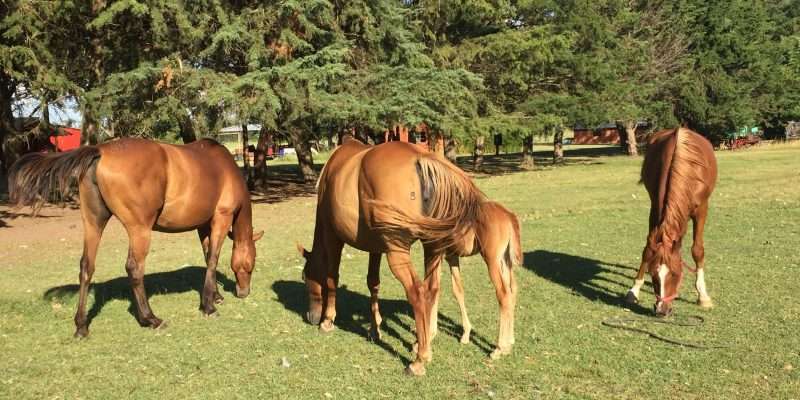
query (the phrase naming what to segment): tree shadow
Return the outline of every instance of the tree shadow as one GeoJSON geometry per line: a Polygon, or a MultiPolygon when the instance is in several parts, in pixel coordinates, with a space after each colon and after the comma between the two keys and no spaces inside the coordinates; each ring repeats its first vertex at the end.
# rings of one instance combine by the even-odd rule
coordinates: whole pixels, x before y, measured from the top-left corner
{"type": "MultiPolygon", "coordinates": [[[[572,290],[577,295],[582,296],[592,301],[601,301],[606,304],[614,306],[624,306],[636,314],[647,315],[653,314],[650,310],[639,304],[630,305],[624,302],[624,297],[634,277],[625,271],[636,270],[630,266],[606,263],[602,261],[561,253],[542,250],[531,252],[525,252],[524,257],[524,266],[531,271],[544,278],[572,290]],[[620,292],[611,291],[600,282],[619,286],[620,292]],[[608,275],[614,276],[612,280],[608,275]]],[[[651,284],[646,282],[647,292],[652,293],[651,284]]]]}
{"type": "MultiPolygon", "coordinates": [[[[196,266],[187,266],[177,270],[147,274],[144,278],[145,288],[148,300],[155,294],[159,295],[190,292],[194,291],[198,293],[198,304],[199,306],[205,277],[206,267],[196,266]]],[[[87,314],[88,325],[101,312],[106,303],[112,300],[130,300],[128,311],[132,316],[136,317],[136,304],[131,290],[130,279],[126,276],[116,278],[100,283],[93,283],[90,288],[94,295],[94,301],[87,314]]],[[[71,284],[51,288],[45,291],[43,298],[48,301],[56,299],[61,300],[77,296],[80,288],[79,284],[71,284]]],[[[222,290],[232,295],[235,290],[235,282],[217,271],[217,282],[222,285],[222,290]]]]}
{"type": "MultiPolygon", "coordinates": [[[[282,202],[297,197],[311,197],[316,195],[316,183],[305,183],[299,176],[299,167],[296,165],[280,164],[282,165],[268,165],[267,170],[267,180],[265,189],[251,191],[252,202],[258,204],[272,204],[282,202]]],[[[319,174],[323,168],[323,164],[314,164],[314,170],[319,174]]]]}
{"type": "MultiPolygon", "coordinates": [[[[564,151],[564,160],[558,164],[553,164],[552,151],[533,151],[534,165],[534,170],[545,167],[579,165],[587,165],[604,164],[598,158],[602,157],[623,155],[617,147],[594,147],[590,148],[571,148],[564,151]]],[[[475,171],[472,154],[457,157],[456,164],[466,172],[477,174],[500,175],[527,171],[531,170],[520,167],[524,159],[522,153],[507,153],[498,155],[484,155],[484,160],[480,171],[475,171]]]]}
{"type": "MultiPolygon", "coordinates": [[[[0,210],[0,228],[7,228],[12,226],[6,221],[15,219],[19,217],[28,217],[33,218],[30,213],[21,213],[13,211],[7,210],[0,210]]],[[[39,214],[34,218],[53,218],[57,216],[43,215],[39,214]]],[[[4,206],[7,204],[0,202],[0,206],[4,206]]]]}
{"type": "MultiPolygon", "coordinates": [[[[365,338],[370,339],[369,329],[370,323],[369,311],[370,307],[370,300],[369,296],[349,290],[345,284],[336,290],[337,308],[335,324],[339,329],[365,338]]],[[[387,335],[401,342],[409,353],[414,345],[403,337],[401,330],[414,335],[415,327],[407,323],[401,316],[414,316],[411,307],[407,300],[387,299],[380,299],[380,310],[383,321],[380,328],[382,334],[387,335]]],[[[281,280],[273,283],[272,288],[278,297],[278,301],[288,310],[292,311],[305,320],[305,316],[308,309],[308,294],[305,283],[281,280]]],[[[434,347],[437,340],[441,340],[442,333],[459,340],[463,330],[459,323],[440,312],[438,318],[439,335],[434,341],[434,347]]],[[[470,337],[471,342],[487,355],[491,354],[493,343],[483,336],[475,332],[474,327],[470,337]]],[[[391,355],[400,359],[406,364],[412,361],[406,354],[402,354],[396,349],[384,341],[378,339],[377,344],[391,355]]]]}

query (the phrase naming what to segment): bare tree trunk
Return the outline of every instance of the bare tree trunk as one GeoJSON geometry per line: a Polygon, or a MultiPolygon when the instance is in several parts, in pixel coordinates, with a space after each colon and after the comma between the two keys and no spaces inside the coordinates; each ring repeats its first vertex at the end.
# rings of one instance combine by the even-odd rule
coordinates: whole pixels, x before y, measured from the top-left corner
{"type": "Polygon", "coordinates": [[[444,154],[446,158],[455,164],[457,163],[457,144],[455,139],[450,136],[444,137],[444,154]]]}
{"type": "Polygon", "coordinates": [[[296,152],[300,174],[304,182],[308,183],[312,183],[316,181],[316,174],[313,168],[313,158],[310,146],[306,140],[304,140],[302,133],[299,129],[295,128],[290,130],[289,134],[296,152]]]}
{"type": "Polygon", "coordinates": [[[627,141],[627,151],[628,155],[633,156],[638,156],[638,151],[635,134],[637,124],[635,120],[626,120],[624,123],[627,141]]]}
{"type": "Polygon", "coordinates": [[[247,124],[242,124],[242,141],[242,153],[244,174],[249,187],[250,181],[251,183],[249,156],[248,148],[249,146],[248,128],[247,124]]]}
{"type": "Polygon", "coordinates": [[[556,126],[554,133],[554,144],[553,163],[555,164],[559,163],[563,163],[563,159],[564,155],[563,150],[563,128],[560,126],[556,126]]]}
{"type": "Polygon", "coordinates": [[[267,159],[268,147],[272,140],[271,135],[266,126],[262,125],[259,135],[258,143],[256,147],[255,160],[253,179],[253,187],[263,190],[267,189],[267,159]]]}
{"type": "Polygon", "coordinates": [[[193,121],[191,117],[187,114],[178,117],[179,129],[181,138],[184,144],[187,144],[196,141],[197,139],[193,121]]]}
{"type": "Polygon", "coordinates": [[[485,138],[481,133],[476,139],[474,151],[473,165],[473,169],[477,172],[482,170],[483,159],[484,151],[484,146],[485,138]]]}
{"type": "Polygon", "coordinates": [[[523,159],[521,167],[524,169],[533,169],[535,165],[535,162],[533,154],[533,135],[528,135],[523,141],[523,159]]]}

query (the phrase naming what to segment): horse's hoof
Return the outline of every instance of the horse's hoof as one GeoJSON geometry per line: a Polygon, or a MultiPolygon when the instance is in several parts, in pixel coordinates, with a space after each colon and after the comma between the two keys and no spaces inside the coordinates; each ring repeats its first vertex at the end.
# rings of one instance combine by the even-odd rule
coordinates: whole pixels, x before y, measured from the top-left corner
{"type": "Polygon", "coordinates": [[[635,294],[631,291],[629,291],[625,297],[624,302],[631,305],[637,304],[640,302],[639,301],[635,294]]]}
{"type": "Polygon", "coordinates": [[[470,332],[467,332],[463,333],[460,339],[460,343],[463,344],[469,344],[470,342],[470,332]]]}
{"type": "Polygon", "coordinates": [[[698,304],[701,308],[708,309],[709,309],[713,307],[713,303],[710,298],[705,298],[707,299],[698,299],[697,305],[698,304]]]}
{"type": "Polygon", "coordinates": [[[309,312],[306,313],[306,319],[309,323],[313,325],[317,325],[320,323],[321,317],[321,313],[313,313],[309,311],[309,312]]]}
{"type": "Polygon", "coordinates": [[[159,330],[164,329],[168,326],[166,322],[162,320],[157,318],[154,318],[149,321],[149,327],[155,330],[159,330]]]}
{"type": "Polygon", "coordinates": [[[88,333],[88,328],[84,327],[80,328],[77,328],[74,334],[74,338],[79,340],[88,338],[89,332],[88,333]]]}
{"type": "Polygon", "coordinates": [[[405,374],[412,376],[424,376],[426,372],[424,364],[421,362],[417,361],[410,364],[409,365],[405,370],[405,374]]]}
{"type": "Polygon", "coordinates": [[[510,354],[510,348],[508,348],[502,349],[498,347],[490,354],[490,358],[493,360],[497,360],[506,355],[510,354]]]}
{"type": "Polygon", "coordinates": [[[216,292],[215,291],[214,298],[214,303],[218,305],[219,305],[223,304],[224,300],[224,298],[220,293],[216,292]]]}
{"type": "Polygon", "coordinates": [[[217,318],[221,315],[220,314],[216,309],[214,309],[210,311],[211,312],[203,310],[203,316],[209,318],[217,318]]]}
{"type": "Polygon", "coordinates": [[[329,320],[324,320],[319,326],[320,331],[323,333],[328,333],[332,332],[335,328],[333,321],[329,320]]]}
{"type": "Polygon", "coordinates": [[[371,341],[377,342],[381,342],[382,340],[382,335],[380,330],[376,328],[371,328],[370,330],[369,337],[371,341]]]}

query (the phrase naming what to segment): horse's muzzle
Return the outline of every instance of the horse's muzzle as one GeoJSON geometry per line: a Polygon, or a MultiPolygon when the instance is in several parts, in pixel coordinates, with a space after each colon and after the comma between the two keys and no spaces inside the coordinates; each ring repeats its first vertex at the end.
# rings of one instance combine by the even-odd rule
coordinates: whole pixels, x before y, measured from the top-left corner
{"type": "Polygon", "coordinates": [[[657,317],[666,317],[672,314],[672,310],[673,311],[671,302],[658,301],[654,306],[654,311],[657,317]]]}
{"type": "Polygon", "coordinates": [[[236,288],[236,296],[239,298],[245,298],[249,295],[250,291],[250,288],[242,289],[237,285],[236,288]]]}

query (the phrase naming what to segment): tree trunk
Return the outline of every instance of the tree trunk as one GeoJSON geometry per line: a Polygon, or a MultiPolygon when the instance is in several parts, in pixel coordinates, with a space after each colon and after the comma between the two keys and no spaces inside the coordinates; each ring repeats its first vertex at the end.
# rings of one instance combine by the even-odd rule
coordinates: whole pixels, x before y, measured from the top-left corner
{"type": "Polygon", "coordinates": [[[99,125],[91,106],[84,106],[82,120],[81,140],[83,145],[96,145],[98,142],[98,137],[99,125]]]}
{"type": "Polygon", "coordinates": [[[457,144],[454,138],[449,136],[444,138],[444,154],[446,158],[455,164],[457,163],[457,144]]]}
{"type": "Polygon", "coordinates": [[[292,141],[297,156],[300,176],[305,183],[312,183],[316,181],[316,174],[313,168],[313,159],[309,143],[304,138],[298,129],[292,129],[290,132],[290,138],[292,141]]]}
{"type": "Polygon", "coordinates": [[[194,126],[193,119],[187,114],[180,117],[178,119],[180,134],[182,140],[184,144],[188,144],[197,140],[196,132],[194,126]]]}
{"type": "Polygon", "coordinates": [[[242,137],[241,141],[242,145],[242,154],[244,173],[245,178],[249,185],[251,181],[250,171],[249,154],[248,150],[249,144],[248,129],[247,124],[242,124],[242,137]]]}
{"type": "Polygon", "coordinates": [[[553,162],[554,164],[563,163],[563,159],[564,155],[563,150],[563,128],[560,126],[556,126],[554,133],[554,145],[553,162]]]}
{"type": "Polygon", "coordinates": [[[535,165],[535,162],[533,154],[533,135],[528,135],[523,141],[523,161],[521,167],[524,169],[533,169],[535,165]]]}
{"type": "Polygon", "coordinates": [[[484,143],[485,139],[483,135],[479,135],[476,139],[474,151],[473,166],[474,171],[478,172],[482,170],[483,159],[484,149],[484,143]]]}
{"type": "Polygon", "coordinates": [[[268,148],[272,140],[271,135],[266,126],[262,125],[259,135],[258,143],[256,147],[255,161],[252,186],[259,189],[264,190],[267,188],[267,158],[268,148]]]}
{"type": "Polygon", "coordinates": [[[627,151],[628,155],[633,156],[638,156],[638,151],[635,134],[637,124],[635,120],[628,120],[624,122],[624,126],[626,134],[627,142],[627,151]]]}

